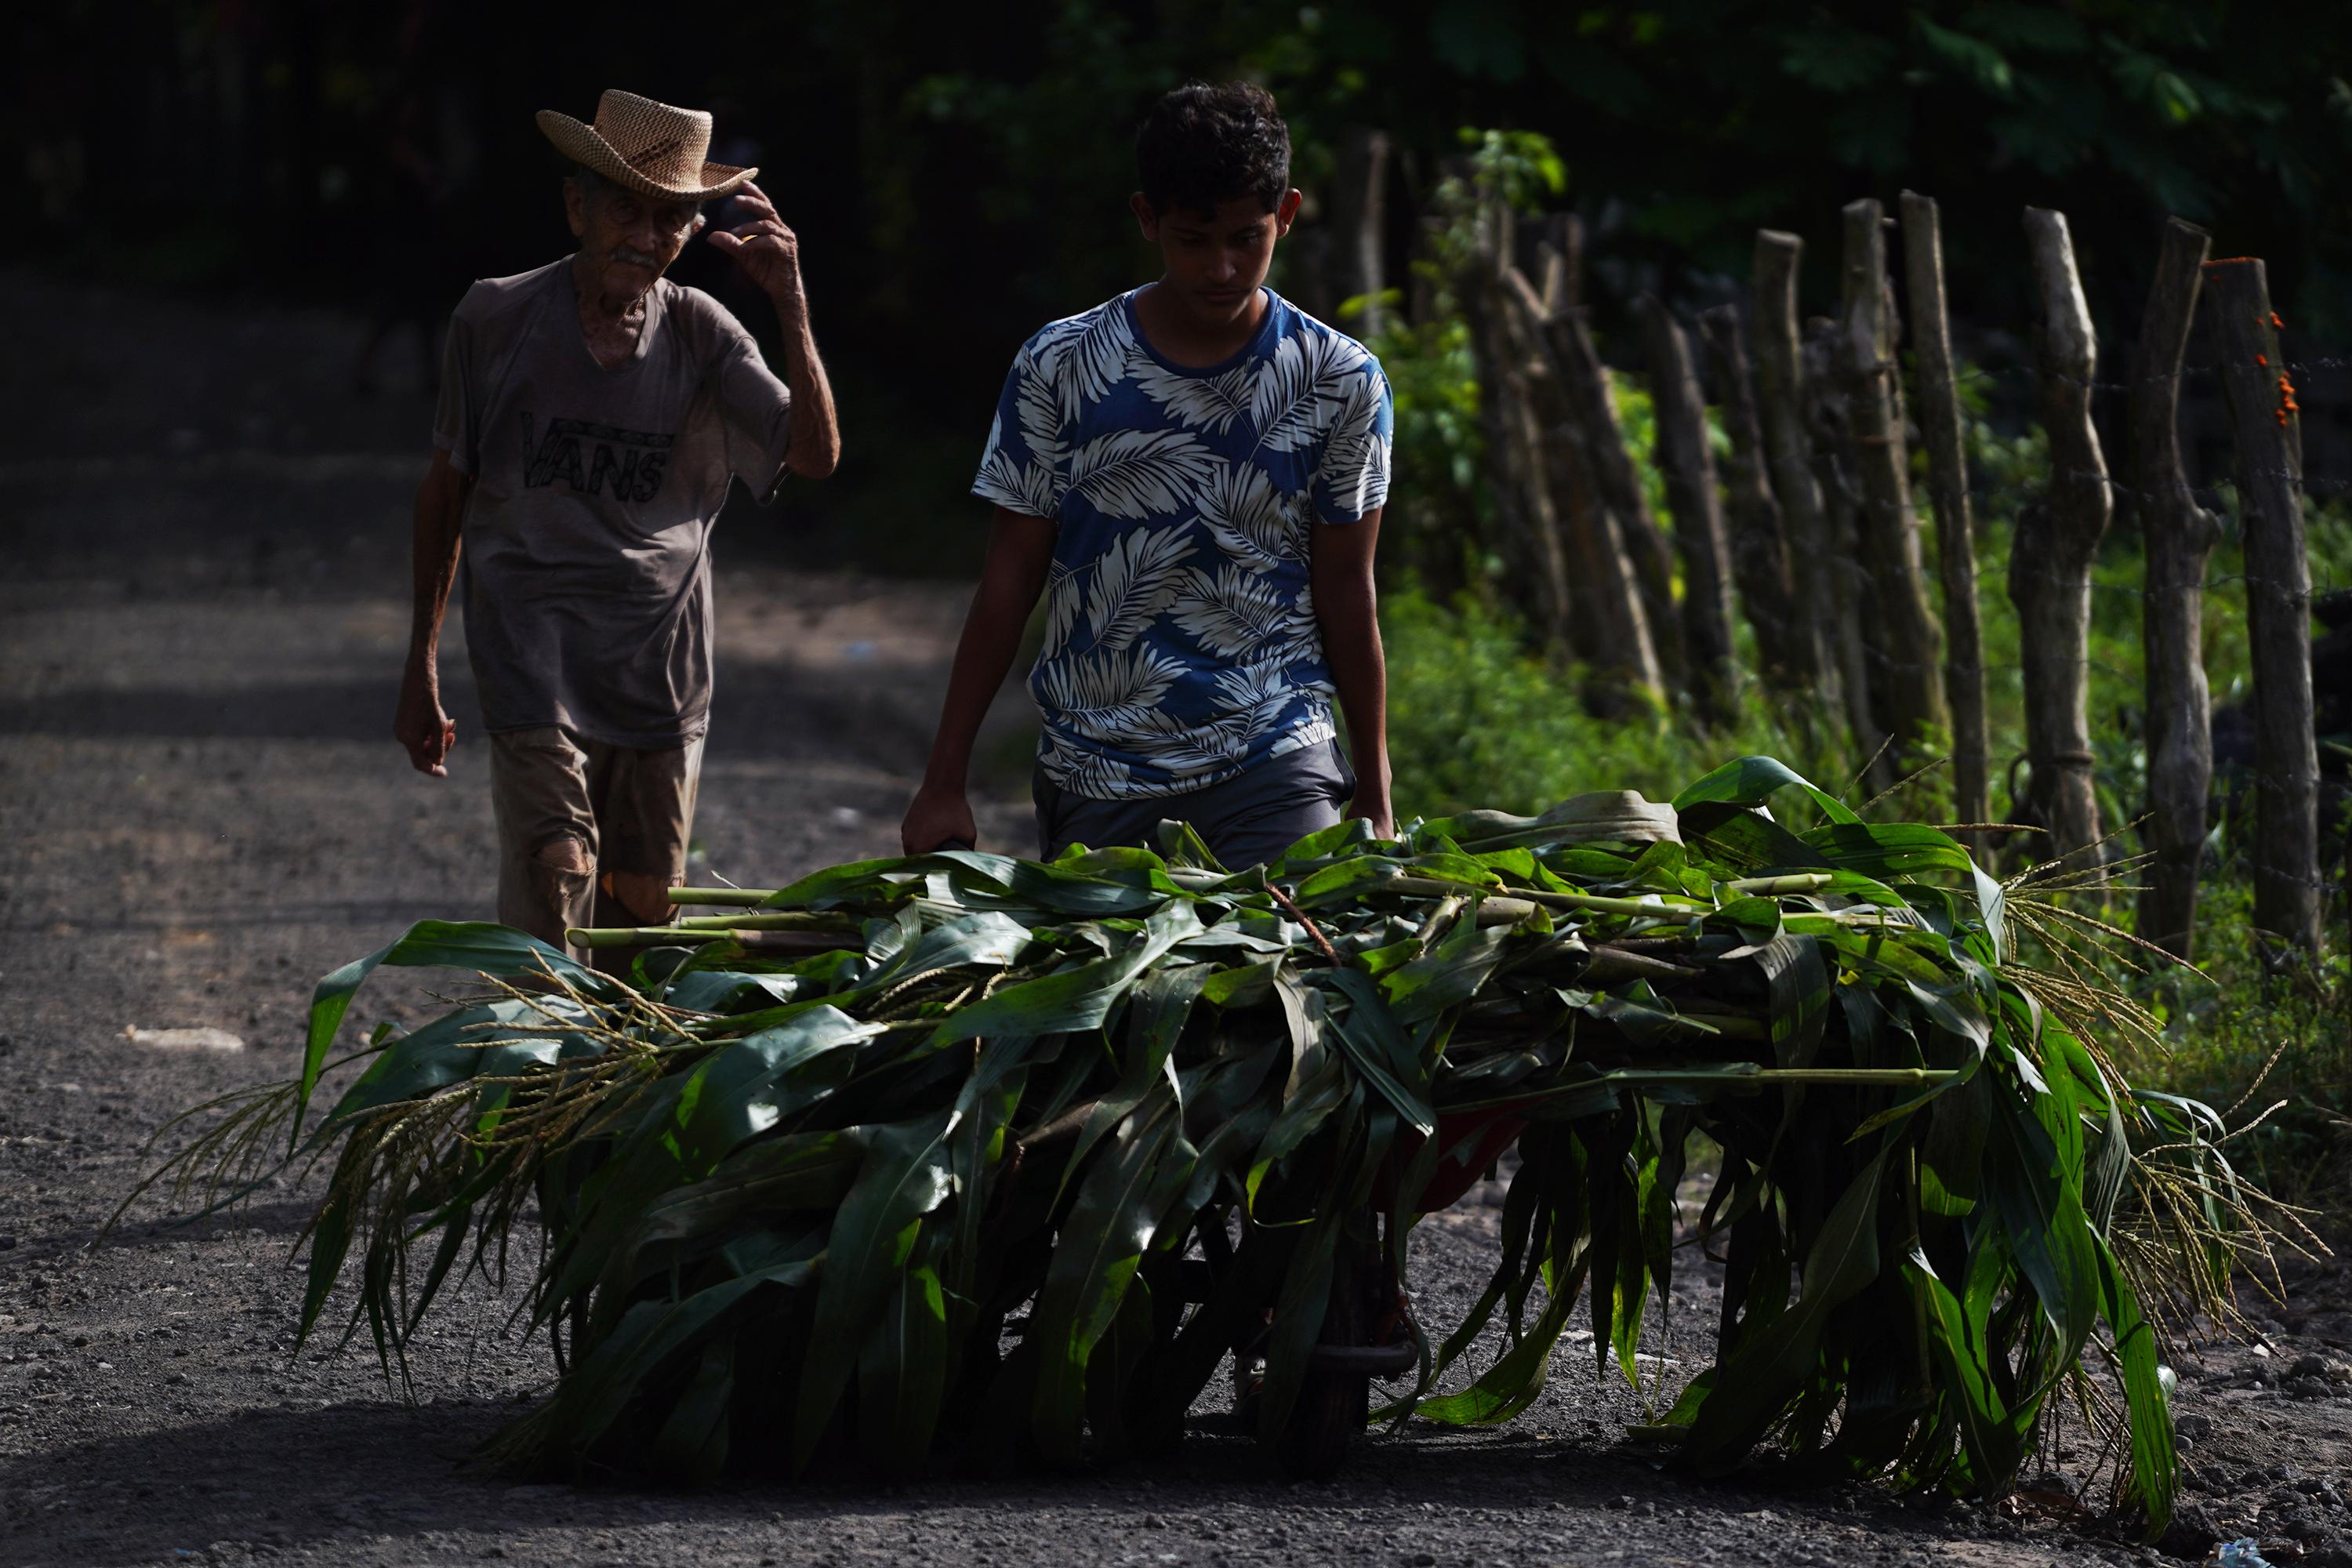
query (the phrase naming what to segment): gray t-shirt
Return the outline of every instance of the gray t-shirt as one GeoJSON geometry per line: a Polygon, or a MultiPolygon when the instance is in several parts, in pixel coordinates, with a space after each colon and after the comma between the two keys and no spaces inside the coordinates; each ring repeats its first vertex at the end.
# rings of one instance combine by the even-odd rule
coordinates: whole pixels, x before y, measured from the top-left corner
{"type": "Polygon", "coordinates": [[[709,535],[735,475],[764,502],[782,479],[790,393],[763,363],[751,335],[709,295],[660,279],[649,297],[634,359],[608,372],[591,354],[579,322],[571,258],[527,273],[473,284],[452,320],[434,438],[453,467],[475,479],[464,516],[461,557],[467,644],[488,732],[560,726],[587,740],[650,750],[683,744],[705,731],[712,685],[713,626],[709,535]]]}

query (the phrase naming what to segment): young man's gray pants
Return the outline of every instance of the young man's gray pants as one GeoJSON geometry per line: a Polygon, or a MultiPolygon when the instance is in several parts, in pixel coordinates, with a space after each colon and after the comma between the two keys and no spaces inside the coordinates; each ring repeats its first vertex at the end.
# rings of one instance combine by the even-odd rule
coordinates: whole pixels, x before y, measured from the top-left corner
{"type": "Polygon", "coordinates": [[[1357,782],[1338,743],[1328,741],[1267,759],[1238,775],[1196,791],[1139,799],[1098,800],[1073,795],[1052,784],[1040,771],[1032,776],[1041,857],[1051,861],[1075,843],[1096,848],[1125,846],[1158,848],[1157,826],[1165,818],[1192,825],[1221,863],[1233,869],[1270,861],[1299,838],[1340,821],[1357,782]]]}

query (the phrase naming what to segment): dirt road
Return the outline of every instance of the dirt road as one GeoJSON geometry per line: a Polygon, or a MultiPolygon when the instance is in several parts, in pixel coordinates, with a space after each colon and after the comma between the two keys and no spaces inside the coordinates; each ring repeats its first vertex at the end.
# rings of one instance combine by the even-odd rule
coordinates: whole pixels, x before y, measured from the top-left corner
{"type": "MultiPolygon", "coordinates": [[[[39,386],[11,383],[0,595],[0,1563],[407,1563],[483,1558],[548,1563],[2126,1563],[2158,1559],[2043,1512],[1907,1507],[1869,1488],[1790,1489],[1768,1471],[1703,1484],[1620,1436],[1640,1401],[1594,1373],[1588,1332],[1562,1348],[1543,1401],[1510,1430],[1464,1437],[1423,1430],[1371,1440],[1340,1482],[1287,1485],[1209,1408],[1176,1463],[998,1484],[943,1475],[893,1488],[838,1476],[698,1495],[514,1484],[457,1468],[469,1447],[547,1383],[546,1358],[504,1333],[505,1300],[478,1285],[418,1346],[407,1399],[360,1343],[289,1354],[297,1280],[284,1270],[307,1204],[282,1187],[217,1225],[171,1229],[150,1204],[96,1247],[100,1226],[142,1171],[141,1142],[181,1108],[290,1069],[311,981],[424,916],[488,917],[492,841],[480,750],[457,647],[446,668],[462,740],[446,783],[413,774],[386,734],[404,630],[405,510],[428,410],[413,387],[361,403],[344,392],[355,328],[326,317],[147,302],[16,280],[39,386]],[[125,1031],[216,1030],[212,1044],[167,1045],[125,1031]]],[[[719,692],[698,835],[706,868],[750,883],[890,848],[942,677],[961,589],[812,573],[763,549],[758,512],[721,531],[719,692]]],[[[2312,1273],[2280,1321],[2274,1355],[2176,1352],[2192,1432],[2192,1527],[2262,1534],[2275,1562],[2352,1563],[2342,1486],[2352,1388],[2326,1379],[2352,1335],[2341,1274],[2312,1273]]],[[[1431,1224],[1416,1279],[1438,1312],[1481,1279],[1495,1250],[1491,1215],[1471,1206],[1431,1224]]],[[[1009,702],[982,827],[1000,843],[1026,845],[1018,704],[1009,702]]],[[[1714,1295],[1694,1277],[1646,1367],[1673,1385],[1707,1332],[1714,1295]]],[[[392,984],[362,994],[362,1021],[413,1016],[421,997],[392,984]]]]}

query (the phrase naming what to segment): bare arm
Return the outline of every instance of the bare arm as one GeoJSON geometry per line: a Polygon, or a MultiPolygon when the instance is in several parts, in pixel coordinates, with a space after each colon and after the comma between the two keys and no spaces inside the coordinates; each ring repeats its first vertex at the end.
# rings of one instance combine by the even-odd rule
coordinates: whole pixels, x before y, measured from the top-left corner
{"type": "Polygon", "coordinates": [[[902,823],[902,847],[909,854],[925,853],[951,841],[977,844],[977,831],[966,795],[969,766],[981,725],[1017,653],[1027,621],[1037,602],[1050,568],[1057,529],[1052,521],[999,508],[995,512],[984,566],[959,642],[925,777],[902,823]]]}
{"type": "Polygon", "coordinates": [[[411,643],[395,715],[394,732],[418,771],[436,777],[446,777],[446,759],[455,742],[455,727],[439,702],[437,669],[438,642],[457,566],[463,512],[473,480],[449,464],[446,451],[436,450],[415,500],[412,552],[413,613],[411,643]]]}
{"type": "Polygon", "coordinates": [[[1359,786],[1347,816],[1368,819],[1380,837],[1394,835],[1391,773],[1385,729],[1385,658],[1378,621],[1373,564],[1381,510],[1376,508],[1355,522],[1343,525],[1315,525],[1310,531],[1310,579],[1314,605],[1326,656],[1346,722],[1359,786]]]}
{"type": "Polygon", "coordinates": [[[806,478],[822,479],[835,471],[840,458],[841,440],[831,389],[807,318],[805,304],[796,297],[793,309],[780,298],[775,304],[782,331],[787,384],[793,395],[789,416],[790,436],[785,464],[786,469],[806,478]]]}
{"type": "Polygon", "coordinates": [[[837,468],[841,448],[839,427],[828,380],[811,330],[797,252],[797,238],[757,184],[746,183],[735,196],[752,216],[750,221],[709,235],[711,245],[735,258],[749,278],[769,295],[782,329],[786,383],[791,392],[790,433],[785,467],[789,471],[813,479],[826,477],[837,468]]]}

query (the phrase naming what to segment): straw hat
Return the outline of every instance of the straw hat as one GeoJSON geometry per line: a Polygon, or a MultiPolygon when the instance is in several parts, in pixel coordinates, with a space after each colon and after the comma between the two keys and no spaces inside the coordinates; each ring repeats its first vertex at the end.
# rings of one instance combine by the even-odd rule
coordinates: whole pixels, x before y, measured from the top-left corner
{"type": "Polygon", "coordinates": [[[645,195],[677,201],[699,201],[729,195],[758,173],[757,167],[743,168],[705,162],[712,127],[711,114],[671,106],[618,89],[608,89],[602,94],[593,125],[553,110],[542,110],[535,116],[541,131],[566,157],[618,185],[645,195]]]}

